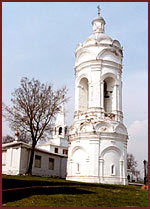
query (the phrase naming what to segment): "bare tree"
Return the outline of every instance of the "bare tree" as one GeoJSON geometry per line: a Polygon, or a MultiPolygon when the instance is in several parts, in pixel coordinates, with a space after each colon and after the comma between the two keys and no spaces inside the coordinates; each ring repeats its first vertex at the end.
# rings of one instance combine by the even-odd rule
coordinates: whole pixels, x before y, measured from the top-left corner
{"type": "Polygon", "coordinates": [[[127,169],[131,169],[130,170],[134,175],[138,174],[139,170],[138,172],[136,168],[137,166],[137,162],[132,154],[127,154],[127,169]]]}
{"type": "Polygon", "coordinates": [[[135,170],[135,174],[137,181],[140,179],[140,171],[136,170],[135,170]]]}
{"type": "MultiPolygon", "coordinates": [[[[20,133],[18,137],[20,139],[18,140],[26,143],[29,143],[31,141],[30,138],[28,138],[25,132],[21,132],[23,133],[20,133]]],[[[9,135],[5,135],[7,136],[3,136],[2,139],[2,144],[9,143],[15,141],[15,138],[9,135]]]]}
{"type": "Polygon", "coordinates": [[[20,141],[27,143],[31,142],[31,137],[25,132],[20,132],[18,138],[19,138],[19,142],[20,141]]]}
{"type": "Polygon", "coordinates": [[[15,138],[9,135],[5,135],[7,136],[3,136],[2,139],[2,144],[13,142],[15,139],[15,138]]]}
{"type": "Polygon", "coordinates": [[[51,84],[43,84],[39,81],[34,79],[30,80],[27,78],[21,78],[21,86],[12,93],[12,97],[11,101],[13,105],[10,107],[4,104],[3,105],[3,117],[9,122],[11,130],[17,130],[21,133],[23,133],[32,140],[32,147],[29,165],[27,172],[27,174],[32,174],[32,167],[34,155],[35,147],[38,141],[48,137],[51,131],[51,127],[56,115],[59,110],[61,103],[66,101],[66,95],[67,91],[66,87],[54,91],[51,84]]]}

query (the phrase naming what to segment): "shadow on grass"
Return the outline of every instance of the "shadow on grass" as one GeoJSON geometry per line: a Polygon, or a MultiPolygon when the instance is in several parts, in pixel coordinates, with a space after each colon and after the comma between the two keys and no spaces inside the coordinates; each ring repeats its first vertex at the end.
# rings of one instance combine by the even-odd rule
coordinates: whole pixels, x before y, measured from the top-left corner
{"type": "MultiPolygon", "coordinates": [[[[41,177],[41,181],[36,180],[32,179],[34,180],[28,180],[24,179],[26,180],[18,179],[2,179],[2,189],[18,188],[24,187],[39,186],[46,186],[61,185],[66,185],[66,183],[64,182],[47,181],[42,181],[42,179],[41,177]]],[[[25,176],[24,178],[26,178],[25,176]]]]}
{"type": "Polygon", "coordinates": [[[60,187],[48,188],[49,187],[45,188],[41,187],[42,188],[30,188],[14,190],[3,191],[2,194],[2,202],[3,204],[9,202],[15,201],[28,197],[32,195],[46,195],[63,194],[69,194],[73,195],[82,194],[91,194],[95,192],[93,192],[74,187],[70,187],[64,186],[66,187],[61,186],[60,187]]]}
{"type": "MultiPolygon", "coordinates": [[[[112,185],[108,184],[94,183],[76,182],[63,180],[57,181],[55,180],[57,179],[50,178],[50,182],[49,180],[45,181],[42,181],[42,177],[40,181],[38,180],[34,180],[34,178],[31,180],[26,179],[26,177],[25,176],[23,181],[23,179],[8,179],[3,178],[2,181],[2,189],[19,188],[23,187],[40,186],[74,186],[95,187],[99,187],[107,189],[121,189],[125,190],[128,189],[128,186],[125,187],[124,185],[112,185]]],[[[134,187],[132,187],[133,191],[134,189],[134,187]]],[[[132,189],[131,188],[129,185],[130,189],[132,189]]]]}

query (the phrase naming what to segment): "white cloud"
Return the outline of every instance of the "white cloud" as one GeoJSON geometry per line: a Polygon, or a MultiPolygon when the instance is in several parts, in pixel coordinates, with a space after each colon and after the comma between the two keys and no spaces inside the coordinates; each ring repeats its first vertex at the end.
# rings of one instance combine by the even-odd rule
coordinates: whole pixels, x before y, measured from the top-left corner
{"type": "Polygon", "coordinates": [[[138,168],[141,172],[142,176],[143,174],[143,160],[147,160],[148,158],[148,120],[142,120],[144,121],[136,120],[128,127],[129,140],[128,145],[128,151],[126,152],[133,154],[138,162],[138,168]]]}

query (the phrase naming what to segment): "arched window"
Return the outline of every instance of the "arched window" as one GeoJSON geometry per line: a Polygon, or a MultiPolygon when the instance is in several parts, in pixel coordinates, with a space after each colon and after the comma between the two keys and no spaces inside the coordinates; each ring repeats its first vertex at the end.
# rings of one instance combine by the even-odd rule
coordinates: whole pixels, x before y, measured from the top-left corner
{"type": "Polygon", "coordinates": [[[115,165],[111,165],[111,175],[115,175],[115,165]]]}
{"type": "Polygon", "coordinates": [[[59,135],[62,135],[62,127],[59,127],[59,135]]]}
{"type": "Polygon", "coordinates": [[[88,79],[87,78],[83,78],[80,80],[79,87],[79,110],[84,111],[86,111],[88,107],[89,92],[88,81],[88,79]]]}
{"type": "Polygon", "coordinates": [[[77,172],[81,171],[80,170],[80,167],[78,162],[77,164],[77,172]]]}
{"type": "Polygon", "coordinates": [[[113,78],[109,77],[105,79],[104,82],[104,108],[105,112],[112,113],[113,99],[114,83],[115,83],[113,78]]]}
{"type": "Polygon", "coordinates": [[[67,133],[67,127],[65,127],[65,136],[67,133]]]}

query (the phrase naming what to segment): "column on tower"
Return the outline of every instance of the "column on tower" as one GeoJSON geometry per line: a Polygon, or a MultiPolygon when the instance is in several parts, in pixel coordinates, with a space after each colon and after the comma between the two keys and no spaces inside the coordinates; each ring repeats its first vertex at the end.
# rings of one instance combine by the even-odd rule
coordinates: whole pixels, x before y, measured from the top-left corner
{"type": "Polygon", "coordinates": [[[95,72],[91,72],[94,74],[92,75],[94,79],[92,80],[94,80],[93,85],[93,90],[94,88],[93,95],[93,107],[98,108],[100,107],[100,85],[98,73],[100,72],[97,71],[95,72]]]}
{"type": "Polygon", "coordinates": [[[121,111],[122,111],[122,80],[121,83],[119,87],[119,91],[118,98],[119,96],[118,101],[118,110],[121,111]]]}
{"type": "Polygon", "coordinates": [[[114,90],[113,94],[114,92],[113,97],[114,97],[113,100],[113,110],[115,114],[118,109],[118,98],[119,100],[118,96],[119,96],[118,86],[115,82],[114,89],[114,90]]]}
{"type": "Polygon", "coordinates": [[[104,81],[101,81],[100,83],[100,87],[101,91],[100,89],[101,96],[100,94],[100,100],[101,108],[105,109],[104,108],[104,81]]]}
{"type": "Polygon", "coordinates": [[[78,109],[79,105],[79,83],[78,85],[76,80],[75,89],[75,111],[78,111],[79,107],[78,109]]]}

